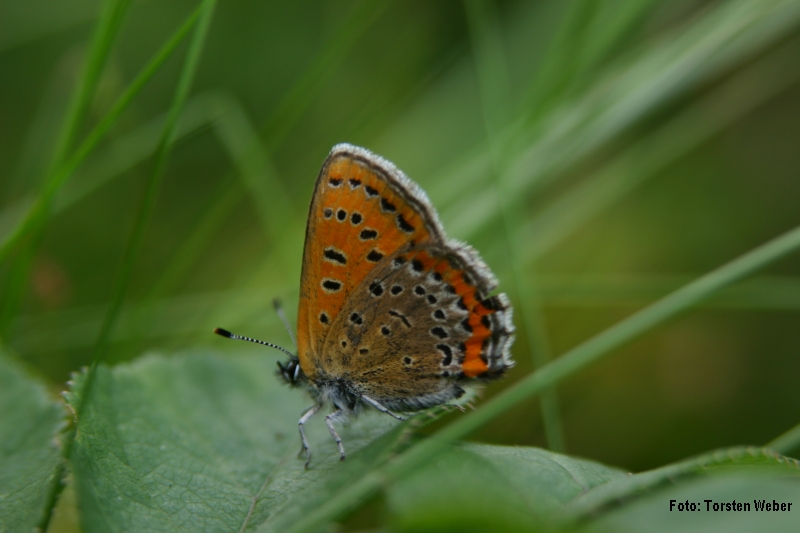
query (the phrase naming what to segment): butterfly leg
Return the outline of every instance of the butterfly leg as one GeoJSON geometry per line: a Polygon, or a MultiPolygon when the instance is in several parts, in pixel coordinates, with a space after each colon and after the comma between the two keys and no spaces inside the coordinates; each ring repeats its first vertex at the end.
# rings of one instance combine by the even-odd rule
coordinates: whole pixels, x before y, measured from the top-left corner
{"type": "Polygon", "coordinates": [[[361,395],[361,399],[362,399],[374,407],[381,412],[389,415],[400,421],[404,421],[406,419],[401,416],[394,413],[380,403],[376,400],[370,397],[365,395],[361,395]]]}
{"type": "Polygon", "coordinates": [[[346,456],[342,441],[335,429],[333,425],[333,422],[343,417],[345,412],[338,410],[324,418],[331,434],[338,446],[340,454],[340,460],[344,460],[346,456]]]}
{"type": "Polygon", "coordinates": [[[311,458],[311,454],[305,434],[304,427],[305,423],[315,414],[318,412],[322,405],[318,403],[312,406],[305,411],[298,422],[299,431],[301,439],[302,447],[298,455],[299,457],[304,451],[307,458],[305,465],[306,470],[309,466],[311,458]]]}

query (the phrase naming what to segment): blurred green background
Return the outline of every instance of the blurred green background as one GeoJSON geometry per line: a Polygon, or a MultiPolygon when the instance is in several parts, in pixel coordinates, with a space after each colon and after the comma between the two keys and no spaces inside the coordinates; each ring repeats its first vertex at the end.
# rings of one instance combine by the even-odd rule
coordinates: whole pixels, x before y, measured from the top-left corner
{"type": "MultiPolygon", "coordinates": [[[[669,1],[641,0],[534,1],[219,2],[120,317],[112,331],[107,362],[129,361],[150,350],[165,353],[207,344],[225,352],[244,348],[211,335],[215,325],[288,346],[292,343],[270,306],[271,298],[280,297],[294,320],[307,205],[320,164],[335,142],[359,144],[393,161],[428,192],[451,236],[472,242],[492,267],[517,307],[516,367],[487,396],[534,370],[536,357],[554,357],[683,284],[800,223],[800,2],[783,0],[669,1]]],[[[716,447],[767,442],[800,421],[800,254],[794,254],[635,342],[559,387],[559,408],[566,452],[638,472],[716,447]]],[[[183,43],[59,192],[41,239],[24,239],[0,264],[0,334],[5,345],[60,392],[70,372],[89,364],[153,164],[153,155],[187,48],[183,43]]],[[[0,236],[4,241],[42,189],[102,4],[94,0],[13,2],[0,1],[0,236]]],[[[140,0],[128,10],[77,139],[82,140],[141,69],[198,4],[140,0]]],[[[546,446],[539,401],[524,404],[486,427],[475,439],[494,443],[546,446]]]]}

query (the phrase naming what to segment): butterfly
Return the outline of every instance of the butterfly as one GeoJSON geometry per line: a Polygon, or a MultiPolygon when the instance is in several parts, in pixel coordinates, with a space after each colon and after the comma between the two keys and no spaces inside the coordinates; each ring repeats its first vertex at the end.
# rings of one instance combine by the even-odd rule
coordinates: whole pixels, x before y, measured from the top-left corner
{"type": "Polygon", "coordinates": [[[489,295],[498,283],[489,268],[469,245],[447,238],[434,207],[423,190],[391,163],[365,149],[342,143],[333,148],[318,175],[309,210],[301,273],[296,355],[272,344],[237,335],[217,327],[216,333],[231,338],[257,342],[283,350],[291,356],[287,363],[278,363],[280,376],[293,386],[307,387],[315,402],[299,419],[299,431],[307,467],[312,457],[304,429],[305,422],[328,404],[334,408],[324,419],[343,459],[347,455],[334,423],[370,407],[403,421],[403,414],[457,401],[469,387],[497,378],[513,365],[510,352],[514,337],[511,305],[505,294],[489,295]]]}

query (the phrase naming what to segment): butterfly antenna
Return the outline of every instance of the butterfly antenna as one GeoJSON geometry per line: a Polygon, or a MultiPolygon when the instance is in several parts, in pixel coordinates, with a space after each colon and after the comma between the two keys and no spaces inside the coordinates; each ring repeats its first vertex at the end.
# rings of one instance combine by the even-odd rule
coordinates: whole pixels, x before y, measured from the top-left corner
{"type": "Polygon", "coordinates": [[[242,340],[259,344],[279,350],[293,358],[296,356],[291,352],[280,346],[271,343],[248,337],[234,334],[222,328],[215,328],[214,333],[227,338],[237,340],[242,340]]]}
{"type": "Polygon", "coordinates": [[[297,349],[297,340],[293,330],[284,311],[280,300],[276,298],[272,302],[276,312],[283,323],[291,339],[296,351],[297,349]]]}

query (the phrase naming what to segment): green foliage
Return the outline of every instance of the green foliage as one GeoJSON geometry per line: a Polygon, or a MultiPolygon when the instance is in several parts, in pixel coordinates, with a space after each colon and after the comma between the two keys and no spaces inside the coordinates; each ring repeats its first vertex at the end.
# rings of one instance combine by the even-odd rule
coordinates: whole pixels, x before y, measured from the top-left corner
{"type": "MultiPolygon", "coordinates": [[[[300,394],[292,393],[276,379],[274,362],[260,353],[227,358],[196,352],[167,358],[150,354],[128,365],[98,367],[90,398],[79,420],[72,453],[74,475],[86,531],[235,531],[259,527],[278,532],[384,458],[399,436],[398,429],[376,439],[395,423],[388,417],[366,416],[341,431],[350,457],[340,464],[335,444],[319,418],[308,430],[314,460],[308,472],[304,468],[305,458],[298,458],[297,420],[309,401],[300,394]]],[[[75,377],[67,402],[72,406],[80,404],[86,373],[75,377]]]]}
{"type": "Polygon", "coordinates": [[[4,354],[0,353],[0,442],[0,532],[19,532],[30,531],[41,524],[49,509],[54,484],[60,481],[62,454],[58,439],[65,415],[62,407],[52,400],[43,385],[26,374],[19,365],[4,354]]]}
{"type": "Polygon", "coordinates": [[[387,505],[398,528],[403,531],[528,531],[535,530],[553,520],[564,506],[585,492],[625,475],[622,471],[593,462],[561,455],[535,448],[495,446],[476,444],[457,444],[446,449],[422,468],[405,478],[388,490],[387,505]]]}
{"type": "MultiPolygon", "coordinates": [[[[423,437],[412,438],[411,429],[419,419],[400,425],[390,418],[371,412],[341,430],[349,455],[343,464],[320,418],[308,425],[314,459],[309,470],[304,469],[304,458],[298,457],[297,419],[305,404],[301,394],[291,394],[274,378],[271,361],[255,352],[223,359],[214,354],[190,353],[172,356],[148,355],[130,364],[98,367],[90,401],[80,418],[72,452],[73,473],[85,531],[287,531],[339,491],[369,476],[423,437]]],[[[525,531],[546,527],[637,527],[647,515],[664,516],[663,526],[685,527],[685,515],[663,512],[670,499],[702,498],[720,501],[772,498],[791,502],[800,487],[799,462],[757,448],[722,450],[635,476],[589,461],[533,448],[461,443],[446,447],[421,468],[382,488],[390,524],[402,531],[525,531]]],[[[86,380],[86,373],[76,375],[67,398],[71,407],[78,405],[86,380]]],[[[797,524],[796,515],[781,514],[775,519],[751,518],[745,524],[797,524]]],[[[709,521],[706,531],[727,531],[728,522],[709,521]]]]}

